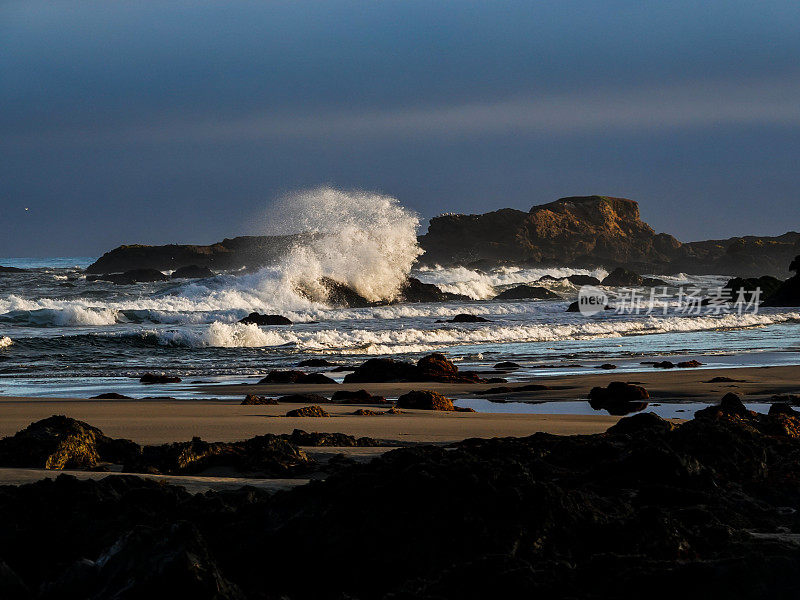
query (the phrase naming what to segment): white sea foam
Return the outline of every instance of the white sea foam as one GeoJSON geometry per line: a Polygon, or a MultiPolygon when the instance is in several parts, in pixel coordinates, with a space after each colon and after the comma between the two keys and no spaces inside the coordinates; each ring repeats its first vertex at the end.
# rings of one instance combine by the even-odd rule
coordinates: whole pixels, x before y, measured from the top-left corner
{"type": "Polygon", "coordinates": [[[496,295],[500,289],[517,284],[525,284],[534,282],[543,277],[548,276],[560,279],[576,274],[590,275],[601,279],[609,273],[604,269],[596,269],[592,270],[565,268],[533,268],[505,267],[484,271],[471,270],[465,267],[458,267],[446,268],[438,266],[434,267],[422,267],[418,273],[419,278],[426,283],[433,283],[445,291],[464,295],[476,300],[490,298],[496,295]]]}
{"type": "Polygon", "coordinates": [[[443,326],[431,329],[414,328],[398,329],[327,329],[302,331],[295,329],[261,329],[253,325],[214,323],[202,330],[164,330],[153,332],[159,342],[165,345],[196,347],[274,347],[290,345],[299,350],[310,351],[334,351],[346,354],[386,354],[427,351],[444,346],[530,342],[548,342],[575,339],[606,338],[674,332],[683,332],[745,328],[800,320],[800,312],[785,313],[682,317],[647,317],[636,319],[614,318],[597,320],[574,317],[573,322],[558,324],[503,324],[468,327],[443,326]]]}
{"type": "Polygon", "coordinates": [[[13,340],[9,337],[7,336],[3,336],[1,337],[0,338],[0,348],[3,348],[11,346],[13,344],[13,340]]]}

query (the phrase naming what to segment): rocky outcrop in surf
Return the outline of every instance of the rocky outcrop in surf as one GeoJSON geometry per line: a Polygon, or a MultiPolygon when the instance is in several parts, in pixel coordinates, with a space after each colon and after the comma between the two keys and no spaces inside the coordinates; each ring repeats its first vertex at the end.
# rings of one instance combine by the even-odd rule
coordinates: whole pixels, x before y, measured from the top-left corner
{"type": "Polygon", "coordinates": [[[769,295],[764,303],[764,306],[787,307],[795,307],[800,306],[800,254],[794,258],[789,267],[791,271],[795,272],[794,276],[788,279],[781,284],[769,295]]]}
{"type": "Polygon", "coordinates": [[[656,232],[640,218],[638,203],[632,200],[602,196],[565,197],[549,204],[533,206],[528,212],[508,208],[477,215],[445,215],[431,219],[427,235],[420,236],[420,244],[425,253],[420,260],[425,264],[436,265],[486,267],[505,265],[549,265],[588,268],[602,266],[608,268],[623,267],[641,272],[682,272],[695,274],[726,273],[749,276],[767,273],[778,276],[785,275],[785,266],[800,249],[800,233],[791,232],[775,237],[750,236],[686,243],[681,243],[671,235],[656,232]]]}
{"type": "Polygon", "coordinates": [[[463,383],[478,383],[483,381],[477,374],[470,372],[463,372],[441,353],[435,353],[422,357],[416,364],[389,358],[374,358],[367,361],[345,376],[344,383],[412,382],[440,382],[463,383]]]}

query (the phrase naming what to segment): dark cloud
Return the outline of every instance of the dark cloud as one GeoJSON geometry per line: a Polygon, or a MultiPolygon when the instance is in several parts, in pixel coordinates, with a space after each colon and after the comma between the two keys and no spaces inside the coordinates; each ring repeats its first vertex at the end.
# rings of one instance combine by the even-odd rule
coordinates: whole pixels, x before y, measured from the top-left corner
{"type": "Polygon", "coordinates": [[[445,211],[482,211],[504,206],[526,207],[564,195],[590,193],[621,195],[641,200],[643,214],[656,227],[687,239],[748,233],[782,233],[800,221],[798,154],[800,150],[800,7],[790,2],[647,3],[582,1],[569,3],[291,2],[170,3],[29,1],[0,3],[0,255],[92,254],[122,242],[207,241],[260,228],[253,220],[269,200],[290,189],[321,184],[370,188],[394,195],[426,217],[445,211]]]}

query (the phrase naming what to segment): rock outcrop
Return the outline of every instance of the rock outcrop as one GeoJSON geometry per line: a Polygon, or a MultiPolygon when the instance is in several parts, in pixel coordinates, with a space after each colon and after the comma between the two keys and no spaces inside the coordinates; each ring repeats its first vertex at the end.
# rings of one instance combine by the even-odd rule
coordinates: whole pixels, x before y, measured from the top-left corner
{"type": "Polygon", "coordinates": [[[431,446],[397,449],[367,463],[351,465],[324,480],[275,495],[252,487],[193,495],[175,486],[127,475],[84,482],[68,476],[0,490],[0,584],[47,599],[173,597],[197,600],[374,598],[458,600],[480,598],[670,599],[677,598],[797,598],[800,592],[796,570],[800,557],[796,537],[800,488],[800,418],[790,414],[757,415],[732,406],[678,425],[648,413],[622,419],[604,435],[559,436],[540,433],[521,438],[470,439],[447,447],[431,446]]]}
{"type": "Polygon", "coordinates": [[[137,268],[120,273],[114,273],[98,275],[91,275],[87,276],[87,281],[107,281],[117,285],[132,285],[138,283],[168,281],[170,278],[159,270],[147,268],[137,268]]]}
{"type": "Polygon", "coordinates": [[[589,394],[589,403],[594,410],[605,410],[613,415],[624,415],[643,410],[648,404],[649,394],[645,388],[637,385],[618,381],[609,383],[606,388],[598,387],[592,388],[589,394]]]}
{"type": "Polygon", "coordinates": [[[663,280],[644,277],[632,271],[618,267],[601,281],[601,285],[605,286],[616,287],[622,286],[631,287],[650,287],[663,286],[667,285],[663,280]]]}
{"type": "Polygon", "coordinates": [[[326,376],[321,373],[307,373],[300,371],[292,370],[284,371],[276,370],[268,373],[267,376],[260,380],[257,384],[284,384],[288,383],[309,384],[337,384],[335,380],[326,376]]]}
{"type": "Polygon", "coordinates": [[[790,263],[789,270],[795,272],[795,275],[780,284],[766,299],[763,303],[764,306],[785,307],[795,307],[800,306],[800,254],[790,263]]]}
{"type": "Polygon", "coordinates": [[[285,416],[288,417],[327,417],[331,416],[321,407],[316,405],[308,406],[288,411],[285,416]]]}
{"type": "Polygon", "coordinates": [[[255,312],[251,312],[249,315],[239,320],[239,323],[244,324],[254,324],[259,326],[280,325],[291,325],[294,323],[289,319],[281,315],[269,314],[271,315],[262,314],[255,312]]]}
{"type": "Polygon", "coordinates": [[[171,275],[171,279],[196,279],[213,277],[215,274],[212,270],[207,267],[195,265],[188,265],[177,268],[171,275]]]}
{"type": "Polygon", "coordinates": [[[367,390],[361,389],[356,391],[349,391],[343,390],[337,391],[332,394],[331,401],[335,403],[354,404],[383,404],[387,402],[386,397],[370,394],[367,390]]]}
{"type": "Polygon", "coordinates": [[[538,286],[518,285],[518,286],[502,291],[493,298],[496,300],[518,300],[525,299],[548,300],[558,300],[562,299],[559,295],[543,287],[538,286]]]}
{"type": "Polygon", "coordinates": [[[475,373],[467,372],[460,372],[456,366],[441,353],[433,353],[422,358],[415,364],[390,358],[376,358],[370,359],[345,376],[344,383],[410,382],[440,382],[463,383],[478,383],[482,381],[475,373]]]}

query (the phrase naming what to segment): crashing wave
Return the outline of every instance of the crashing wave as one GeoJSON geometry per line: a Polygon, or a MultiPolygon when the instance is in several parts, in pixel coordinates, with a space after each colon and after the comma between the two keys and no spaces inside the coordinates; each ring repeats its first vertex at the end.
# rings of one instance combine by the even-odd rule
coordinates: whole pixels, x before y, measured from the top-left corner
{"type": "Polygon", "coordinates": [[[0,338],[0,348],[3,348],[11,346],[13,344],[13,340],[9,337],[7,336],[3,336],[1,337],[0,338]]]}

